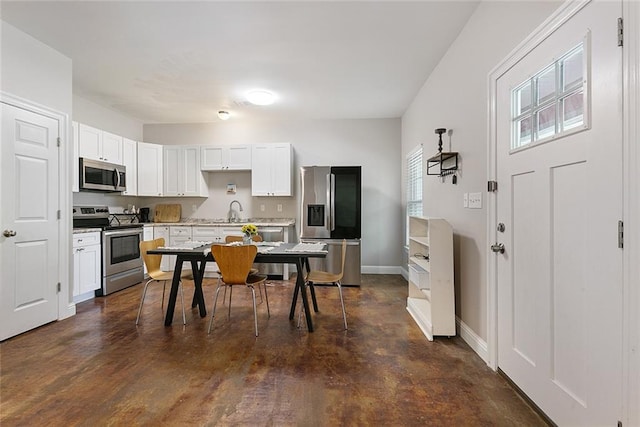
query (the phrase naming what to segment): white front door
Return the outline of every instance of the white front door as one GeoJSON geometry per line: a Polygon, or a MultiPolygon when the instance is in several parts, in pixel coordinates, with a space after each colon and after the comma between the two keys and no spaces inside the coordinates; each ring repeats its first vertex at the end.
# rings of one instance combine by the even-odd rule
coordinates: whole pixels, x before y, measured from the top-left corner
{"type": "Polygon", "coordinates": [[[58,315],[57,281],[59,276],[59,230],[57,216],[58,207],[59,165],[57,141],[59,134],[59,124],[57,120],[16,107],[2,103],[1,183],[0,252],[0,341],[57,319],[58,315]]]}
{"type": "Polygon", "coordinates": [[[496,233],[498,242],[504,244],[504,253],[497,253],[498,332],[498,366],[558,425],[602,425],[615,426],[621,415],[622,303],[622,250],[618,247],[617,228],[622,216],[622,50],[617,44],[617,19],[622,15],[619,2],[591,2],[556,29],[498,79],[496,89],[497,222],[504,225],[504,231],[496,233]],[[569,54],[581,42],[582,54],[569,54]],[[568,93],[581,85],[583,92],[568,93]]]}

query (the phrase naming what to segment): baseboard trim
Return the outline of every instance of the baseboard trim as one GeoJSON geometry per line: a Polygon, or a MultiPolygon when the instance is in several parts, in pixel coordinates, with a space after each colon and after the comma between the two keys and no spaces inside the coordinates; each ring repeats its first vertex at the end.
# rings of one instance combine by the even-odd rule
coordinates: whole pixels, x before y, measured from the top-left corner
{"type": "Polygon", "coordinates": [[[458,317],[456,315],[456,321],[458,328],[458,333],[461,338],[474,350],[485,363],[488,363],[488,349],[487,342],[483,340],[467,325],[458,317]]]}
{"type": "Polygon", "coordinates": [[[401,274],[403,269],[399,266],[361,266],[361,274],[401,274]]]}

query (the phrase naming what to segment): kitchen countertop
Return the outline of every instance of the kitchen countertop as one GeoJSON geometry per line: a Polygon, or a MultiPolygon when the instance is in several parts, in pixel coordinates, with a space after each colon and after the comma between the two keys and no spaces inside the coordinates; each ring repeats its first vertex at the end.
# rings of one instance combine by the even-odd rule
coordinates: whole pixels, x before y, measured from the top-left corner
{"type": "Polygon", "coordinates": [[[259,227],[270,226],[276,226],[287,227],[295,224],[295,219],[287,218],[252,218],[241,220],[237,222],[230,222],[225,219],[209,219],[187,218],[183,218],[180,222],[174,223],[156,223],[152,222],[148,223],[143,223],[143,225],[152,226],[195,226],[193,225],[202,226],[240,226],[251,223],[259,227]]]}
{"type": "Polygon", "coordinates": [[[94,232],[100,232],[103,230],[100,228],[73,228],[73,234],[89,233],[94,232]]]}

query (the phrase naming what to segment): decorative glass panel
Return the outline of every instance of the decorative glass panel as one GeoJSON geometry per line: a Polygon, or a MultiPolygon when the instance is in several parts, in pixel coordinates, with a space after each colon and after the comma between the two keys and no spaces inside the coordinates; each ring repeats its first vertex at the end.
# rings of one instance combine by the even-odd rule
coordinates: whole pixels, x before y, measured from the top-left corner
{"type": "Polygon", "coordinates": [[[551,66],[542,72],[536,79],[537,98],[537,103],[540,104],[544,103],[549,100],[553,99],[555,97],[556,87],[556,77],[555,66],[551,66]]]}
{"type": "Polygon", "coordinates": [[[562,101],[563,109],[562,108],[563,116],[563,130],[573,129],[584,124],[584,98],[582,90],[567,97],[562,101]]]}
{"type": "Polygon", "coordinates": [[[521,147],[528,144],[532,141],[531,135],[532,127],[532,116],[527,117],[522,119],[517,122],[517,132],[515,144],[513,144],[512,149],[521,147]]]}
{"type": "Polygon", "coordinates": [[[555,125],[556,121],[556,105],[552,103],[552,105],[536,113],[536,126],[537,130],[535,139],[538,140],[552,136],[556,133],[555,125]]]}
{"type": "Polygon", "coordinates": [[[556,136],[576,132],[585,128],[588,123],[588,117],[589,106],[586,102],[585,92],[588,85],[589,73],[585,66],[588,61],[589,50],[587,43],[583,42],[569,50],[552,64],[547,66],[511,91],[512,133],[511,150],[544,141],[556,136]]]}
{"type": "Polygon", "coordinates": [[[531,110],[532,106],[531,91],[531,83],[530,81],[516,90],[515,97],[515,116],[519,116],[524,113],[531,110]]]}
{"type": "Polygon", "coordinates": [[[583,49],[581,45],[580,47],[563,59],[562,64],[561,62],[563,81],[563,91],[567,91],[582,85],[583,77],[583,49]]]}

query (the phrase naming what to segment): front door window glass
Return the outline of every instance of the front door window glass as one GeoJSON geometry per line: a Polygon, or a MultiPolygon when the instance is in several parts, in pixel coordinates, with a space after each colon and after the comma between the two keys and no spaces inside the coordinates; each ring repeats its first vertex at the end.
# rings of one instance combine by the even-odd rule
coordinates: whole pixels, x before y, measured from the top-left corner
{"type": "Polygon", "coordinates": [[[565,134],[574,132],[587,128],[585,109],[588,109],[586,91],[588,85],[585,52],[585,41],[568,51],[561,57],[541,70],[512,90],[512,127],[511,150],[517,150],[540,142],[544,142],[565,134]]]}

